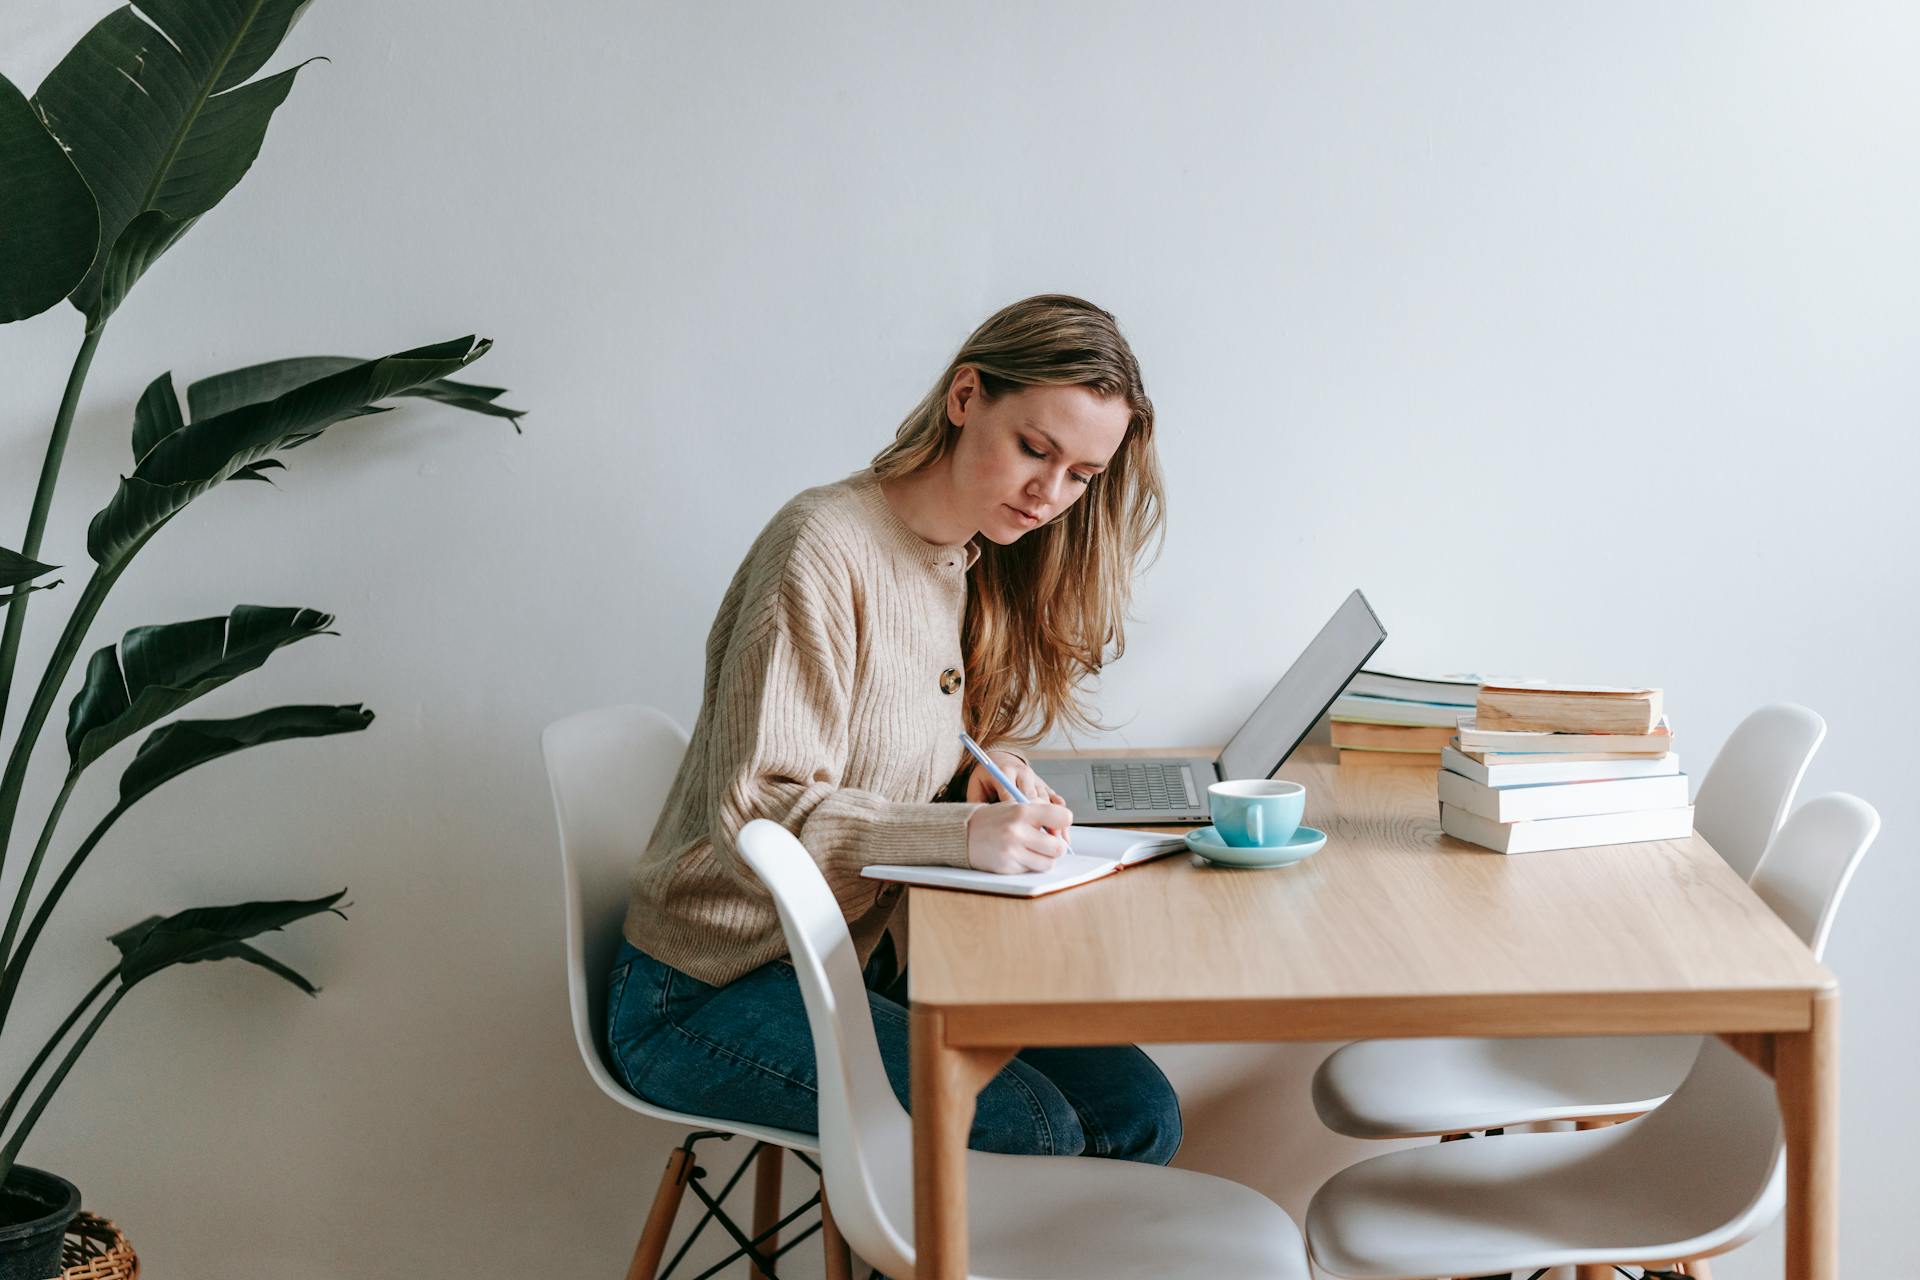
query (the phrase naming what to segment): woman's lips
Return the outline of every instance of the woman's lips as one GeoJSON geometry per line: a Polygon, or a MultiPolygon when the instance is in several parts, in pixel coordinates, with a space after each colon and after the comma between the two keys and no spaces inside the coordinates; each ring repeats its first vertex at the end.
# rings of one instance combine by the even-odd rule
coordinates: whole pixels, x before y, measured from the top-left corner
{"type": "Polygon", "coordinates": [[[1039,518],[1022,509],[1015,507],[1010,504],[1003,504],[1011,511],[1019,522],[1028,526],[1036,526],[1041,522],[1039,518]]]}

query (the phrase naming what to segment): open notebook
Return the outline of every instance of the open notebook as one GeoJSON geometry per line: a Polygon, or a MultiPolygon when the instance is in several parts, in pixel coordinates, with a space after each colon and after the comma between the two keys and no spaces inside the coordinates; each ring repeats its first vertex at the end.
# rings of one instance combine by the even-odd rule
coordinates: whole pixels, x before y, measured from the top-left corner
{"type": "Polygon", "coordinates": [[[1185,850],[1184,836],[1115,828],[1074,825],[1069,831],[1070,852],[1061,856],[1048,871],[1005,874],[956,867],[882,864],[866,866],[861,874],[868,878],[937,887],[1031,898],[1084,884],[1129,866],[1185,850]]]}

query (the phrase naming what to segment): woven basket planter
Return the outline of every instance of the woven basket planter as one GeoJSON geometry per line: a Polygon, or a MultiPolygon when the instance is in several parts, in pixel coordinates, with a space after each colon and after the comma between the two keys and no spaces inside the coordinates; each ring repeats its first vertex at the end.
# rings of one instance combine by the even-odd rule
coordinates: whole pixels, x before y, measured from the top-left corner
{"type": "Polygon", "coordinates": [[[124,1233],[112,1222],[82,1210],[69,1226],[63,1244],[59,1280],[134,1280],[139,1274],[138,1259],[124,1233]]]}

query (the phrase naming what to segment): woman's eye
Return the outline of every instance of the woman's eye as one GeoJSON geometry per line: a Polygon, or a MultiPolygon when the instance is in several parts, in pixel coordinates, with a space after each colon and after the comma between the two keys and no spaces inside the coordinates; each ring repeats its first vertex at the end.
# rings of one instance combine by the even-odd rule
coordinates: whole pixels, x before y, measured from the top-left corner
{"type": "MultiPolygon", "coordinates": [[[[1048,456],[1043,452],[1036,449],[1023,439],[1019,441],[1021,449],[1026,455],[1043,461],[1048,456]]],[[[1069,472],[1070,477],[1083,487],[1090,484],[1092,476],[1087,474],[1069,472]]]]}

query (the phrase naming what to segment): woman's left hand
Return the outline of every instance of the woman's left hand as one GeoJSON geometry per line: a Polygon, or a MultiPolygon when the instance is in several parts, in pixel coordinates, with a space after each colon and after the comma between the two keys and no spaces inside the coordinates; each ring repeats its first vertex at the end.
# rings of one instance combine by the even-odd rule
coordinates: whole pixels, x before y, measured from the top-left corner
{"type": "MultiPolygon", "coordinates": [[[[1064,804],[1063,798],[1049,786],[1027,762],[1012,753],[1000,750],[988,750],[988,754],[1026,798],[1027,802],[1064,804]]],[[[966,801],[971,803],[1011,802],[1013,797],[1006,794],[986,770],[975,763],[972,767],[967,781],[966,801]]]]}

